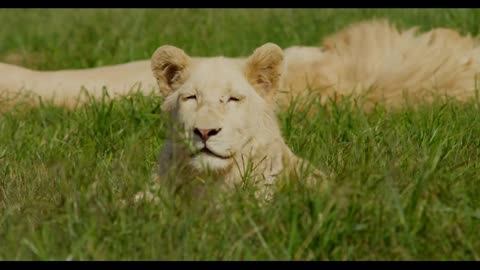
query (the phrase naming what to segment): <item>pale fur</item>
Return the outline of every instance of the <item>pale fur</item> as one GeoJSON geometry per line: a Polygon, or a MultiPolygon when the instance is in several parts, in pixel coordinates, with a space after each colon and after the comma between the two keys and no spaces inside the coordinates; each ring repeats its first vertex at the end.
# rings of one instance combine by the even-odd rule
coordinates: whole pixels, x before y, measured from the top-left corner
{"type": "MultiPolygon", "coordinates": [[[[431,101],[434,96],[448,96],[464,101],[475,96],[475,79],[480,70],[480,50],[478,38],[474,39],[470,35],[464,36],[453,30],[440,28],[419,34],[415,28],[400,30],[382,19],[354,24],[339,32],[323,39],[322,47],[297,46],[284,49],[279,64],[262,70],[272,73],[252,75],[250,71],[263,69],[251,64],[251,57],[228,58],[222,57],[191,57],[174,47],[163,47],[163,56],[154,55],[151,61],[139,61],[120,65],[81,70],[45,71],[35,71],[0,63],[0,92],[4,97],[16,92],[30,90],[34,94],[46,99],[54,98],[56,104],[70,106],[74,104],[82,85],[95,97],[100,97],[104,86],[112,96],[127,94],[136,85],[141,85],[140,91],[160,91],[165,97],[164,109],[171,113],[178,126],[182,126],[182,141],[188,141],[187,146],[179,144],[173,140],[166,143],[160,158],[159,172],[169,171],[173,166],[186,164],[186,178],[194,178],[204,173],[203,164],[228,184],[238,182],[243,171],[236,165],[246,161],[261,164],[257,169],[259,175],[271,182],[270,176],[298,167],[302,160],[294,155],[283,141],[273,111],[275,107],[282,109],[289,105],[293,98],[312,93],[324,101],[328,98],[355,95],[364,97],[364,108],[368,109],[379,102],[392,109],[400,106],[407,100],[414,104],[431,101]],[[197,142],[191,130],[196,125],[202,125],[208,128],[223,128],[212,144],[221,152],[231,154],[232,160],[217,160],[210,157],[191,157],[191,148],[197,142]],[[227,113],[225,109],[211,100],[228,96],[233,88],[247,98],[249,110],[237,107],[227,113]],[[211,101],[184,112],[177,104],[182,91],[195,91],[211,101]],[[158,59],[181,63],[169,71],[157,63],[158,59]],[[152,76],[152,68],[155,75],[161,73],[168,77],[152,76]],[[254,138],[253,142],[245,143],[244,138],[254,138]],[[265,80],[265,76],[274,76],[269,80],[265,80]],[[228,153],[227,148],[236,150],[228,153]]],[[[279,57],[279,51],[272,46],[256,59],[279,57]]],[[[172,140],[181,134],[172,126],[172,140]]]]}
{"type": "MultiPolygon", "coordinates": [[[[403,104],[406,97],[414,103],[430,101],[433,95],[439,96],[444,95],[454,97],[460,100],[465,100],[474,96],[475,80],[476,76],[480,70],[480,48],[477,41],[468,36],[463,37],[453,30],[440,28],[418,35],[415,27],[401,32],[386,21],[376,21],[355,24],[338,33],[323,39],[323,54],[316,57],[309,64],[308,71],[289,66],[291,72],[286,72],[292,77],[286,79],[287,85],[290,81],[296,81],[300,76],[293,75],[292,72],[309,73],[310,83],[313,90],[318,90],[323,96],[359,94],[364,95],[369,105],[380,102],[389,107],[397,107],[403,104]]],[[[301,91],[297,85],[291,91],[301,91]]]]}

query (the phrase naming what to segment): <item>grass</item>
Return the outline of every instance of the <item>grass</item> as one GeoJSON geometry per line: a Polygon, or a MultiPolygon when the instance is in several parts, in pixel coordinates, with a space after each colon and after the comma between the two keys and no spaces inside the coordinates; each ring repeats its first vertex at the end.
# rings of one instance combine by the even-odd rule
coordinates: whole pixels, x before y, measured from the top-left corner
{"type": "MultiPolygon", "coordinates": [[[[327,194],[292,184],[285,185],[271,205],[261,208],[254,204],[249,193],[240,191],[226,201],[218,194],[185,207],[175,202],[189,200],[168,195],[163,205],[143,204],[121,208],[118,203],[141,189],[147,180],[165,136],[166,117],[159,113],[160,97],[134,95],[113,101],[93,102],[70,112],[47,104],[35,109],[7,112],[0,116],[0,260],[480,260],[480,116],[478,99],[462,105],[452,100],[389,113],[380,106],[368,115],[345,104],[322,107],[313,115],[306,117],[298,113],[284,112],[279,117],[285,139],[294,152],[336,173],[332,192],[327,194]],[[214,208],[214,200],[223,200],[223,209],[214,208]]],[[[256,47],[267,41],[275,42],[281,46],[318,44],[322,37],[339,30],[350,22],[377,17],[386,17],[402,26],[420,25],[422,30],[438,27],[451,27],[465,33],[479,34],[480,10],[465,9],[365,10],[302,9],[242,10],[203,9],[197,10],[122,10],[0,10],[0,24],[14,26],[0,30],[0,61],[16,61],[31,68],[43,69],[82,68],[148,58],[160,44],[172,44],[183,48],[192,55],[247,55],[256,47]]]]}

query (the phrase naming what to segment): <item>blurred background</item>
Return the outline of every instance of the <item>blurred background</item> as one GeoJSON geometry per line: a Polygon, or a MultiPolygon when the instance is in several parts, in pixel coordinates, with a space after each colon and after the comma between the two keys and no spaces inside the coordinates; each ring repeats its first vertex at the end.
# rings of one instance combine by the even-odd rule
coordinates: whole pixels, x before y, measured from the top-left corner
{"type": "Polygon", "coordinates": [[[149,58],[157,47],[164,44],[170,44],[183,48],[191,55],[206,56],[219,55],[234,56],[247,55],[256,47],[266,42],[274,42],[283,47],[294,45],[317,45],[324,36],[339,30],[352,22],[377,18],[386,18],[401,27],[420,26],[421,31],[436,27],[451,27],[464,33],[469,32],[475,35],[479,32],[480,9],[474,9],[0,9],[0,61],[41,69],[83,68],[149,58]]]}

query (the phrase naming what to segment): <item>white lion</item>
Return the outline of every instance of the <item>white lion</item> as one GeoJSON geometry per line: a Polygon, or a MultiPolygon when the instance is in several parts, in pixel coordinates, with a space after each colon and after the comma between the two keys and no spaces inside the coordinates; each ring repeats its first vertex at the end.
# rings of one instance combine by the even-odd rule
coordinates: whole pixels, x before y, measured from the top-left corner
{"type": "MultiPolygon", "coordinates": [[[[242,183],[246,173],[250,173],[261,194],[268,198],[271,194],[269,188],[278,176],[287,173],[300,174],[309,169],[309,164],[295,155],[284,142],[274,112],[274,98],[279,89],[279,85],[284,66],[284,57],[282,49],[274,44],[268,43],[258,48],[247,60],[216,57],[205,59],[192,59],[181,49],[168,45],[158,48],[152,58],[151,66],[161,92],[165,97],[162,110],[170,113],[173,123],[171,138],[165,145],[161,154],[157,174],[160,179],[166,178],[169,172],[174,172],[176,181],[191,180],[196,178],[213,177],[224,186],[231,188],[242,183]],[[251,172],[246,171],[253,167],[251,172]]],[[[315,170],[318,176],[322,175],[321,171],[315,170]]]]}

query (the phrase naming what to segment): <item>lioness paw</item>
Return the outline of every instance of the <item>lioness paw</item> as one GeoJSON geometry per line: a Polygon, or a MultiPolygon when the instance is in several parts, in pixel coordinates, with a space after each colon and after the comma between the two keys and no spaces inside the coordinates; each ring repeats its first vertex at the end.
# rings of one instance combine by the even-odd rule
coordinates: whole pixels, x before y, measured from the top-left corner
{"type": "Polygon", "coordinates": [[[143,191],[145,192],[139,192],[135,194],[134,199],[134,203],[146,202],[149,203],[159,203],[160,201],[158,197],[154,194],[148,191],[143,191]]]}

